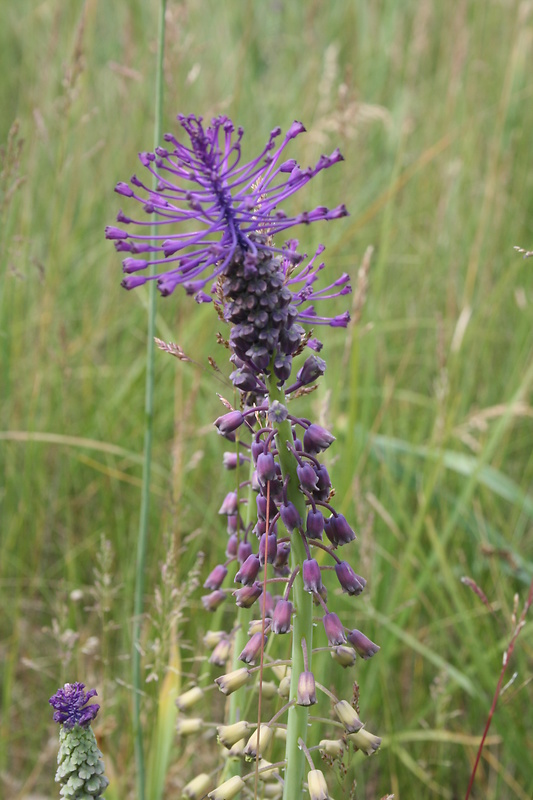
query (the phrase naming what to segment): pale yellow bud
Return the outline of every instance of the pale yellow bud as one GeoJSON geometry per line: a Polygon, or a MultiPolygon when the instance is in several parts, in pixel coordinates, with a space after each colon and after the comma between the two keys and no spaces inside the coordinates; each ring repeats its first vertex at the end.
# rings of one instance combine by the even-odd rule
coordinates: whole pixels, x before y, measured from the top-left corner
{"type": "Polygon", "coordinates": [[[288,676],[290,677],[291,668],[287,665],[273,665],[271,669],[274,675],[279,682],[284,678],[288,676]]]}
{"type": "Polygon", "coordinates": [[[279,767],[264,759],[260,759],[258,764],[258,768],[259,772],[258,775],[259,779],[265,781],[269,779],[272,775],[279,772],[279,767]]]}
{"type": "Polygon", "coordinates": [[[243,720],[230,725],[222,725],[217,727],[218,740],[225,748],[230,748],[238,741],[246,735],[250,727],[247,721],[243,720]]]}
{"type": "Polygon", "coordinates": [[[231,800],[241,791],[245,784],[240,776],[233,776],[210,792],[209,792],[208,797],[212,800],[231,800]]]}
{"type": "Polygon", "coordinates": [[[324,739],[319,742],[319,748],[320,752],[327,755],[331,757],[337,757],[341,756],[343,751],[344,747],[342,740],[332,740],[324,739]]]}
{"type": "Polygon", "coordinates": [[[333,707],[339,719],[349,733],[355,733],[364,726],[356,712],[346,700],[341,700],[333,707]]]}
{"type": "Polygon", "coordinates": [[[308,789],[311,800],[329,800],[329,796],[325,779],[321,770],[311,770],[308,774],[308,789]]]}
{"type": "Polygon", "coordinates": [[[244,757],[244,751],[246,744],[246,740],[243,736],[243,738],[237,741],[227,752],[228,758],[240,758],[244,757]]]}
{"type": "Polygon", "coordinates": [[[176,698],[176,704],[181,711],[185,711],[201,700],[203,697],[203,691],[200,687],[196,686],[176,698]]]}
{"type": "Polygon", "coordinates": [[[201,773],[188,783],[182,790],[182,797],[185,800],[199,800],[204,797],[210,784],[212,783],[212,779],[206,773],[201,773]]]}
{"type": "Polygon", "coordinates": [[[366,729],[362,728],[362,729],[354,733],[349,734],[347,738],[359,749],[367,755],[371,755],[377,751],[381,744],[381,738],[370,733],[366,729]]]}
{"type": "Polygon", "coordinates": [[[278,689],[279,696],[283,699],[288,699],[290,695],[290,691],[291,679],[289,675],[281,679],[278,689]]]}
{"type": "MultiPolygon", "coordinates": [[[[264,682],[261,684],[262,696],[267,699],[271,699],[276,696],[278,689],[277,685],[273,682],[262,681],[264,682]]],[[[260,684],[258,682],[255,688],[259,691],[260,684]]]]}
{"type": "Polygon", "coordinates": [[[345,645],[340,645],[330,652],[332,658],[344,668],[350,667],[354,665],[356,661],[356,653],[352,648],[345,645]]]}
{"type": "Polygon", "coordinates": [[[195,734],[201,731],[203,727],[203,720],[200,718],[184,718],[178,717],[176,724],[176,730],[178,735],[185,736],[195,734]]]}
{"type": "Polygon", "coordinates": [[[223,694],[228,695],[245,685],[250,677],[250,672],[244,667],[243,667],[216,678],[215,681],[223,694]]]}
{"type": "Polygon", "coordinates": [[[262,724],[260,728],[256,729],[248,741],[244,750],[244,754],[246,758],[257,758],[258,752],[261,757],[271,742],[274,734],[273,729],[266,724],[262,724]]]}
{"type": "Polygon", "coordinates": [[[221,640],[228,636],[225,631],[214,631],[208,630],[203,638],[204,645],[210,649],[214,648],[221,640]]]}

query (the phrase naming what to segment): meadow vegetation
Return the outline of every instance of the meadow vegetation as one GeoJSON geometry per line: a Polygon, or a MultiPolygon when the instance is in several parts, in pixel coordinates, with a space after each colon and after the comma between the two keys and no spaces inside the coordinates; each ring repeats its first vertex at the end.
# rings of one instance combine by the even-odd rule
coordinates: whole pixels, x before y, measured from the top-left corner
{"type": "MultiPolygon", "coordinates": [[[[303,191],[293,207],[347,204],[349,218],[297,231],[306,252],[326,241],[325,262],[353,277],[356,326],[323,333],[329,368],[319,390],[305,401],[337,437],[332,473],[338,510],[358,524],[353,560],[369,583],[355,610],[349,598],[338,597],[339,615],[382,646],[376,657],[344,675],[346,697],[355,676],[368,723],[384,737],[379,755],[356,758],[331,792],[333,797],[460,798],[464,795],[509,638],[533,577],[532,267],[512,246],[533,247],[532,93],[533,4],[522,0],[365,2],[168,2],[164,129],[176,132],[175,113],[226,114],[245,128],[244,155],[256,155],[273,127],[300,119],[308,129],[292,155],[304,166],[338,145],[346,159],[303,191]],[[488,605],[473,591],[465,575],[486,593],[488,605]]],[[[0,638],[0,793],[8,798],[52,797],[56,740],[47,699],[66,680],[97,687],[103,711],[94,726],[111,782],[106,798],[133,797],[130,651],[144,416],[146,292],[121,290],[120,259],[102,233],[120,205],[113,186],[137,170],[136,152],[152,148],[156,0],[114,3],[19,0],[3,6],[0,33],[0,142],[4,146],[0,171],[0,466],[0,638]]],[[[156,403],[143,647],[145,740],[149,752],[169,664],[178,670],[181,685],[205,666],[201,635],[216,624],[201,613],[200,593],[190,585],[222,559],[227,537],[217,512],[232,477],[221,468],[223,445],[211,423],[223,411],[215,393],[228,391],[206,359],[223,360],[215,341],[220,324],[210,306],[199,307],[181,291],[157,303],[157,337],[178,343],[194,364],[156,353],[156,403]]],[[[484,752],[473,796],[496,800],[533,797],[531,758],[533,641],[529,622],[517,645],[484,752]]],[[[199,745],[174,738],[165,798],[178,796],[199,745]]],[[[212,742],[204,737],[200,758],[208,765],[212,742]]]]}

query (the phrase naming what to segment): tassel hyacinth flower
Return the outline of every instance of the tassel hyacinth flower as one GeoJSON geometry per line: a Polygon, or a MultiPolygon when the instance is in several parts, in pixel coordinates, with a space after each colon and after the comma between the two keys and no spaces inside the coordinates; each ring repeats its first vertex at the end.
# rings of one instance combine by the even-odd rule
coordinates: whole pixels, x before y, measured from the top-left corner
{"type": "MultiPolygon", "coordinates": [[[[211,592],[202,598],[205,610],[214,611],[233,594],[238,619],[229,631],[208,637],[212,647],[225,652],[209,660],[216,665],[223,664],[231,642],[234,656],[227,672],[215,680],[223,694],[230,695],[228,726],[256,724],[247,718],[249,693],[263,688],[263,673],[270,669],[279,681],[279,707],[271,717],[262,721],[244,748],[236,740],[231,749],[257,759],[279,755],[281,739],[287,740],[281,767],[266,770],[265,785],[283,787],[284,799],[301,796],[306,778],[306,764],[301,745],[308,741],[309,706],[327,701],[331,720],[334,712],[350,734],[362,728],[355,710],[316,682],[313,673],[313,626],[317,617],[323,622],[317,632],[319,650],[327,647],[343,667],[355,662],[356,654],[367,659],[380,649],[358,631],[348,631],[328,605],[324,567],[334,572],[338,589],[356,598],[367,583],[335,552],[355,539],[355,531],[331,503],[334,493],[328,471],[320,458],[336,439],[325,427],[292,412],[293,401],[310,390],[326,371],[326,363],[318,354],[323,346],[304,325],[347,327],[349,313],[320,317],[314,305],[350,293],[349,275],[343,274],[321,290],[315,286],[324,266],[321,245],[310,259],[299,252],[296,238],[279,242],[279,236],[293,227],[347,216],[344,204],[330,210],[322,206],[293,216],[284,211],[283,203],[319,173],[344,159],[338,150],[320,158],[314,167],[302,168],[284,153],[290,142],[306,130],[296,121],[277,145],[282,130],[275,128],[259,156],[246,164],[240,159],[243,131],[222,115],[206,127],[199,117],[179,115],[185,143],[167,133],[164,146],[138,157],[150,176],[146,181],[134,175],[128,183],[118,183],[115,191],[131,203],[140,203],[149,220],[136,220],[119,211],[118,226],[107,227],[106,235],[125,256],[123,286],[129,290],[155,279],[163,297],[181,286],[200,303],[214,301],[219,318],[229,325],[225,345],[230,350],[231,378],[238,400],[235,408],[225,400],[227,412],[214,421],[219,434],[237,447],[234,453],[224,453],[224,466],[236,475],[237,488],[226,496],[218,512],[227,522],[226,562],[215,566],[203,585],[211,592]],[[277,656],[290,641],[290,659],[277,656]],[[154,239],[147,229],[152,223],[158,230],[154,239]],[[155,175],[157,189],[147,188],[155,175]]],[[[246,777],[228,765],[209,797],[224,797],[240,790],[246,777]]],[[[325,795],[319,770],[309,772],[309,792],[312,797],[325,795]]],[[[366,753],[376,749],[356,744],[366,753]]],[[[270,683],[265,679],[264,702],[270,683]]]]}
{"type": "Polygon", "coordinates": [[[50,704],[55,710],[53,717],[54,721],[60,723],[60,746],[57,759],[58,765],[55,780],[61,784],[60,797],[70,800],[91,800],[102,796],[109,783],[104,773],[104,763],[90,724],[95,718],[100,708],[98,704],[88,704],[89,700],[97,694],[95,688],[85,692],[84,683],[67,683],[48,700],[50,704]]]}

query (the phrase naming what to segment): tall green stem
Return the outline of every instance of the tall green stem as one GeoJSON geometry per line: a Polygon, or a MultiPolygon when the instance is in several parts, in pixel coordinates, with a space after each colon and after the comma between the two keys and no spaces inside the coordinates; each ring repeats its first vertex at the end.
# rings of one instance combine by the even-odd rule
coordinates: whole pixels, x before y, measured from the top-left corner
{"type": "MultiPolygon", "coordinates": [[[[155,281],[150,281],[148,286],[147,361],[145,392],[145,420],[141,503],[137,546],[133,625],[132,670],[133,698],[133,724],[136,770],[137,792],[137,800],[145,800],[145,772],[143,738],[141,719],[141,653],[140,644],[143,608],[148,529],[152,446],[154,391],[154,344],[156,305],[156,288],[155,281]]],[[[158,54],[156,74],[154,134],[154,147],[159,146],[161,140],[163,97],[163,68],[166,0],[161,0],[158,29],[158,54]]],[[[151,234],[155,237],[157,228],[152,225],[151,234]]]]}
{"type": "MultiPolygon", "coordinates": [[[[301,569],[301,565],[307,556],[301,536],[296,530],[291,537],[291,569],[295,570],[299,565],[300,569],[293,586],[293,603],[294,607],[292,649],[292,668],[290,692],[290,700],[296,700],[299,675],[305,670],[302,646],[302,638],[306,642],[308,657],[308,669],[312,671],[312,629],[313,607],[312,595],[304,591],[301,569]]],[[[299,743],[300,738],[306,744],[308,725],[308,707],[292,705],[288,711],[286,753],[286,767],[283,800],[297,800],[301,797],[305,767],[305,754],[299,743]]],[[[296,507],[303,521],[306,517],[305,498],[298,488],[299,484],[296,471],[297,463],[287,445],[293,446],[293,437],[290,420],[275,425],[278,431],[276,438],[283,478],[288,478],[287,497],[296,507]]],[[[283,391],[278,388],[276,381],[271,379],[268,384],[270,403],[277,401],[285,405],[286,401],[283,391]]]]}

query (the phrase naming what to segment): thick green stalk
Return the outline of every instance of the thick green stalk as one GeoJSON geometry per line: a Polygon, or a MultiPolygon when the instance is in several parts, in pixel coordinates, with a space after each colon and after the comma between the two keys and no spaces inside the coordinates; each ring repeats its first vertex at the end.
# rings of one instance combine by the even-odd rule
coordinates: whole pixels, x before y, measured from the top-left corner
{"type": "MultiPolygon", "coordinates": [[[[293,585],[293,605],[292,670],[290,692],[290,700],[296,700],[299,675],[305,670],[301,639],[305,639],[308,656],[308,664],[307,669],[312,670],[312,633],[313,603],[311,594],[304,591],[301,570],[301,565],[307,556],[301,536],[295,531],[291,536],[291,569],[295,570],[300,565],[300,571],[293,585]]],[[[302,794],[305,765],[305,756],[303,750],[299,745],[299,740],[307,741],[308,721],[308,707],[293,705],[289,709],[287,722],[286,765],[283,800],[298,800],[302,794]]],[[[306,517],[305,496],[298,490],[297,462],[287,445],[293,446],[291,421],[287,420],[276,425],[277,431],[276,440],[283,477],[288,478],[287,497],[296,507],[303,521],[306,517]]],[[[283,391],[279,389],[274,378],[268,382],[270,403],[277,401],[285,405],[286,401],[283,391]]]]}
{"type": "MultiPolygon", "coordinates": [[[[155,281],[150,281],[148,287],[149,295],[147,329],[147,362],[145,392],[145,421],[141,502],[137,547],[132,644],[133,723],[137,790],[137,800],[145,800],[145,772],[143,738],[141,719],[141,653],[140,646],[144,593],[144,581],[148,531],[152,445],[154,393],[154,348],[156,292],[155,281]]],[[[163,66],[166,0],[161,0],[158,30],[158,55],[156,75],[154,135],[154,147],[159,146],[161,140],[163,95],[163,66]]],[[[156,228],[152,225],[151,233],[155,238],[156,228]]]]}

